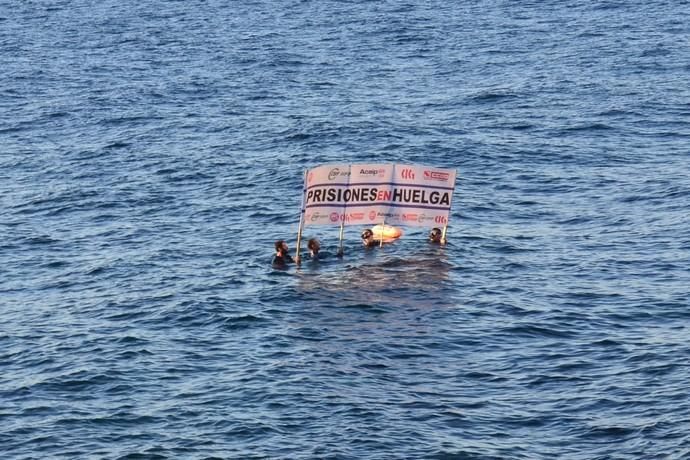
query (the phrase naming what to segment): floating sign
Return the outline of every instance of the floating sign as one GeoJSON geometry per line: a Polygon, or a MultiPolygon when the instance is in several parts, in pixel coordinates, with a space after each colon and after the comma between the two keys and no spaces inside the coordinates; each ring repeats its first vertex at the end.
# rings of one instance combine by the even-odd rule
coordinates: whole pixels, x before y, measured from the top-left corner
{"type": "Polygon", "coordinates": [[[414,165],[392,164],[336,164],[319,166],[307,171],[305,178],[303,203],[304,225],[371,225],[383,222],[387,224],[426,227],[447,226],[455,184],[456,170],[414,165]]]}

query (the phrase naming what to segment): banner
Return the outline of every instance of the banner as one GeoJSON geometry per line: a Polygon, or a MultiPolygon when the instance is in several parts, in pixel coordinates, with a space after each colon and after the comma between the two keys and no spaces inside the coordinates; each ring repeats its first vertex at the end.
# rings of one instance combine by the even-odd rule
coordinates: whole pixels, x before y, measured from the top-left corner
{"type": "Polygon", "coordinates": [[[388,164],[334,164],[315,167],[307,171],[305,178],[303,203],[304,225],[373,225],[385,222],[385,224],[426,227],[441,227],[448,224],[457,171],[453,169],[445,169],[416,165],[388,164]]]}

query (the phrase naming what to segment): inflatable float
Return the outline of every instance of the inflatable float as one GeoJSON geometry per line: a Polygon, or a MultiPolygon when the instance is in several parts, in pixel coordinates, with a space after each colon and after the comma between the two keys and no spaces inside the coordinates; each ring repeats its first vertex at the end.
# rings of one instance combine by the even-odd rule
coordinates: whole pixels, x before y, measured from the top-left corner
{"type": "Polygon", "coordinates": [[[403,234],[402,230],[396,227],[388,225],[383,225],[379,224],[372,227],[371,230],[373,233],[375,239],[380,239],[385,241],[400,238],[403,234]]]}

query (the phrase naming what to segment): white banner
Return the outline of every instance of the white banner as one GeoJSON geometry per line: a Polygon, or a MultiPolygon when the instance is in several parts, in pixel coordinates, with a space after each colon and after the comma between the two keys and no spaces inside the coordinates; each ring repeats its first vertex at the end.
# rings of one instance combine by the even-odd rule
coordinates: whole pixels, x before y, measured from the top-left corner
{"type": "Polygon", "coordinates": [[[426,227],[441,227],[448,224],[457,171],[453,169],[445,169],[416,165],[388,164],[334,164],[319,166],[307,171],[305,179],[303,204],[304,225],[340,225],[343,220],[345,225],[374,225],[384,222],[390,225],[400,225],[426,227]]]}

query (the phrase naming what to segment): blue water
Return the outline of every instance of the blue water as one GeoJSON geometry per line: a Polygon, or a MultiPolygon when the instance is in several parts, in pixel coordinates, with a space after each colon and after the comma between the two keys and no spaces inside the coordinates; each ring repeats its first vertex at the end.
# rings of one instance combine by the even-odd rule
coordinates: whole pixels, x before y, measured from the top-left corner
{"type": "MultiPolygon", "coordinates": [[[[135,459],[222,458],[245,459],[690,459],[690,4],[686,1],[509,2],[287,1],[4,0],[0,4],[0,453],[2,459],[84,458],[135,459]],[[409,229],[403,239],[385,248],[366,251],[358,244],[359,227],[346,228],[345,258],[281,271],[270,268],[274,239],[285,238],[294,249],[303,169],[327,162],[391,162],[427,164],[459,170],[447,248],[426,245],[422,230],[409,229]]],[[[337,228],[308,228],[304,236],[319,236],[328,252],[337,246],[337,228]]]]}

